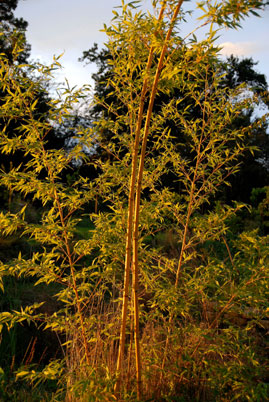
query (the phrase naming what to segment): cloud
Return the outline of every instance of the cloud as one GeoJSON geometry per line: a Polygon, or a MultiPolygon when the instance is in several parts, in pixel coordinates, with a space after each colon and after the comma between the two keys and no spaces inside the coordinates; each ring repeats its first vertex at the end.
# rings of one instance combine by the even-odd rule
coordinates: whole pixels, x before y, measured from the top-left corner
{"type": "Polygon", "coordinates": [[[230,42],[225,42],[220,44],[221,49],[220,53],[224,56],[228,56],[232,54],[236,56],[251,56],[257,53],[262,50],[261,47],[254,42],[234,42],[236,43],[230,42]]]}
{"type": "Polygon", "coordinates": [[[81,63],[79,63],[69,60],[64,61],[64,66],[63,70],[61,70],[59,75],[62,79],[66,78],[68,80],[70,87],[76,86],[80,87],[85,84],[89,84],[92,85],[94,84],[91,78],[91,73],[95,72],[96,68],[87,66],[87,68],[81,68],[81,63]]]}

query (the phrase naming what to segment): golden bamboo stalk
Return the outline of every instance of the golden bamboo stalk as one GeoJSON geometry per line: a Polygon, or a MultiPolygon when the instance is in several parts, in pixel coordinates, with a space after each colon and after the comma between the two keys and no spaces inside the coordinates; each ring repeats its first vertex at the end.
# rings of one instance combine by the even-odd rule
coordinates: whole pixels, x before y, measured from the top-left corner
{"type": "MultiPolygon", "coordinates": [[[[139,142],[142,123],[144,108],[145,98],[148,91],[148,74],[146,74],[144,79],[140,98],[140,102],[135,133],[135,138],[133,147],[131,176],[129,189],[128,208],[127,231],[126,237],[125,260],[124,282],[122,312],[121,324],[120,339],[117,363],[117,369],[118,377],[114,389],[115,394],[119,392],[122,373],[122,365],[124,353],[126,332],[126,324],[128,305],[128,300],[130,276],[130,268],[132,253],[133,215],[134,207],[135,186],[136,182],[139,146],[139,142]]],[[[148,73],[152,63],[154,47],[153,44],[150,49],[146,69],[147,73],[148,73]]],[[[163,4],[159,14],[158,21],[161,21],[165,8],[166,0],[163,4]]]]}
{"type": "Polygon", "coordinates": [[[170,26],[166,35],[160,56],[157,68],[151,90],[151,94],[147,112],[143,139],[142,143],[137,182],[135,205],[135,213],[133,235],[133,273],[134,277],[133,284],[134,306],[135,336],[136,373],[137,381],[137,395],[140,399],[142,386],[141,377],[141,362],[139,338],[139,312],[138,289],[138,276],[139,272],[138,259],[138,245],[139,219],[140,205],[142,182],[146,149],[152,113],[160,76],[164,62],[164,58],[166,54],[168,45],[179,11],[184,0],[180,0],[175,9],[172,18],[170,22],[170,26]]]}

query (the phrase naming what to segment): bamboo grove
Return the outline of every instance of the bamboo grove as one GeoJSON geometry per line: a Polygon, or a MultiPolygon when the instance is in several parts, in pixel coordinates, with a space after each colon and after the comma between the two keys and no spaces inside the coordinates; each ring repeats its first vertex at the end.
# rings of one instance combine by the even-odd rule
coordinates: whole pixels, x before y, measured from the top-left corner
{"type": "MultiPolygon", "coordinates": [[[[225,204],[215,199],[218,192],[240,168],[240,155],[254,150],[246,140],[267,121],[267,114],[245,127],[236,127],[235,120],[263,99],[241,84],[233,90],[224,86],[216,39],[223,28],[238,28],[243,17],[264,9],[263,1],[198,2],[197,7],[201,15],[199,24],[185,37],[181,36],[181,26],[192,16],[186,9],[188,2],[171,0],[154,0],[151,13],[141,11],[139,1],[124,3],[115,10],[111,26],[104,28],[107,38],[106,46],[110,53],[111,74],[105,84],[110,91],[108,96],[92,98],[87,87],[77,90],[67,89],[50,102],[45,115],[35,113],[39,87],[53,78],[53,72],[59,63],[57,58],[51,66],[12,64],[1,54],[1,119],[3,123],[0,146],[3,155],[23,154],[23,164],[13,164],[1,170],[1,188],[6,189],[10,197],[19,197],[21,208],[15,212],[7,206],[0,214],[1,237],[6,240],[16,236],[27,240],[31,247],[11,260],[0,262],[1,288],[5,295],[8,281],[25,281],[35,294],[31,303],[27,302],[18,309],[12,308],[0,314],[0,321],[3,339],[17,327],[34,325],[40,333],[55,333],[62,352],[47,362],[22,364],[14,371],[14,382],[38,387],[44,382],[55,384],[49,400],[83,401],[142,400],[166,401],[265,400],[266,390],[263,333],[267,328],[268,266],[268,237],[259,235],[257,230],[232,233],[229,226],[248,206],[238,203],[225,204]],[[69,119],[76,104],[86,99],[89,107],[100,105],[106,109],[88,128],[78,126],[74,128],[73,145],[70,149],[50,149],[46,146],[51,130],[69,119]],[[83,164],[99,172],[94,178],[72,175],[69,181],[63,180],[65,170],[83,164]],[[195,36],[202,26],[208,30],[201,41],[195,36]],[[36,219],[29,218],[33,205],[39,211],[36,219]],[[8,132],[11,121],[16,123],[14,132],[8,132]],[[45,306],[53,299],[53,312],[45,306]],[[167,96],[167,102],[160,102],[161,95],[167,96]],[[102,150],[98,157],[94,153],[97,148],[102,150]],[[82,224],[87,229],[82,237],[82,224]]],[[[15,46],[14,56],[23,50],[15,46]]]]}

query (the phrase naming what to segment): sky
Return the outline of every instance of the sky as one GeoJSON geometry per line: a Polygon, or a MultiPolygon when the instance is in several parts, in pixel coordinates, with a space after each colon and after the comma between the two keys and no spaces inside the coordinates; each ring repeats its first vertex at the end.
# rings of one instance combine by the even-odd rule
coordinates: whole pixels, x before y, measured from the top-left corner
{"type": "MultiPolygon", "coordinates": [[[[28,22],[27,39],[32,48],[31,54],[32,60],[38,60],[45,64],[51,64],[53,56],[63,54],[60,60],[63,68],[56,78],[59,82],[63,82],[66,77],[71,87],[86,84],[92,84],[91,75],[96,69],[95,65],[86,66],[77,59],[82,56],[83,51],[88,50],[96,41],[101,49],[106,39],[105,34],[100,31],[104,23],[109,24],[113,16],[112,9],[121,3],[121,0],[19,0],[15,15],[23,18],[28,22]]],[[[251,57],[258,62],[257,70],[266,75],[269,82],[269,6],[266,11],[261,14],[261,18],[251,16],[244,21],[240,30],[225,30],[217,43],[223,46],[222,55],[234,54],[243,57],[251,57]]],[[[183,29],[185,35],[193,29],[193,22],[188,24],[183,29]]],[[[142,0],[142,4],[145,9],[150,8],[151,0],[142,0]]],[[[195,5],[196,1],[188,1],[185,5],[191,10],[195,5]]]]}

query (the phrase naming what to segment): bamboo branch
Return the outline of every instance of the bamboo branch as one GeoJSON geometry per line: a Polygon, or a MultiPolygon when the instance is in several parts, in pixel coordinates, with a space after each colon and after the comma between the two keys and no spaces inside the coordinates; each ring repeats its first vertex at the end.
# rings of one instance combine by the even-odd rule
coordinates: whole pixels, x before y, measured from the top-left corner
{"type": "MultiPolygon", "coordinates": [[[[90,365],[89,351],[87,339],[86,334],[85,325],[82,313],[82,309],[79,297],[75,275],[75,271],[74,262],[72,258],[72,254],[71,249],[69,243],[66,227],[65,219],[61,203],[58,196],[57,189],[52,171],[50,166],[47,160],[45,164],[51,182],[54,188],[54,193],[53,195],[59,212],[60,220],[63,229],[64,239],[65,249],[66,247],[65,253],[68,259],[69,264],[71,273],[72,283],[72,287],[74,291],[75,295],[77,312],[78,312],[82,335],[85,352],[85,356],[87,365],[90,365]]],[[[24,100],[24,104],[29,114],[31,121],[35,123],[33,125],[36,133],[38,137],[41,141],[40,134],[35,122],[32,111],[26,102],[24,100]]],[[[44,160],[46,160],[46,151],[42,142],[41,143],[41,150],[44,156],[44,160]]]]}

